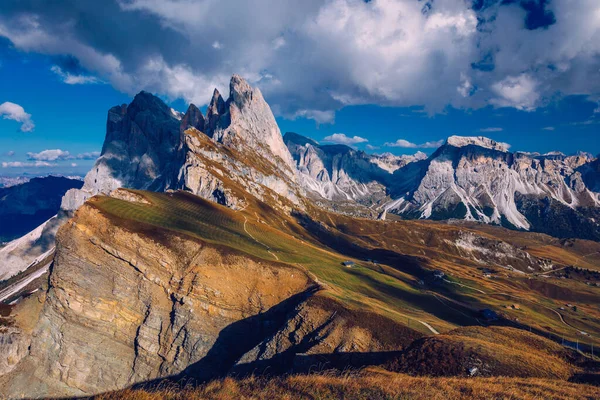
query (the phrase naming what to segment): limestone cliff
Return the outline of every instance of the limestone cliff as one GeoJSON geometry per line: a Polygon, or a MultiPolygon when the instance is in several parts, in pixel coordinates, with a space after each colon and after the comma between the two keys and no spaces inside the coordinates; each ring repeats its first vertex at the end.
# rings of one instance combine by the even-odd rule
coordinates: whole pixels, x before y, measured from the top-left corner
{"type": "MultiPolygon", "coordinates": [[[[2,394],[11,396],[23,392],[30,396],[65,395],[80,395],[124,387],[137,382],[175,374],[200,361],[213,349],[210,356],[226,361],[230,356],[227,347],[214,349],[226,331],[233,335],[227,342],[246,343],[248,333],[268,330],[274,319],[273,313],[286,302],[300,301],[303,293],[314,285],[304,271],[288,266],[257,260],[184,236],[106,217],[94,207],[93,201],[79,209],[71,220],[61,228],[57,236],[57,249],[43,308],[32,332],[29,354],[15,367],[0,366],[5,373],[2,394]]],[[[27,341],[13,331],[1,340],[27,341]]],[[[14,347],[22,358],[22,347],[14,347]]]]}

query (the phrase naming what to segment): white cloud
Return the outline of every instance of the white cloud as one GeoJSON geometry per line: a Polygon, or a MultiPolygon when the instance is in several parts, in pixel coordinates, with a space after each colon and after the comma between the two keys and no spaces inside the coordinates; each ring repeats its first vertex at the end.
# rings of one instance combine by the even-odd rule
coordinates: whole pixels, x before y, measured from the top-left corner
{"type": "Polygon", "coordinates": [[[77,167],[78,164],[76,163],[71,163],[71,167],[77,167]]]}
{"type": "Polygon", "coordinates": [[[525,73],[515,77],[511,76],[493,84],[490,89],[498,96],[492,99],[491,103],[500,107],[513,107],[521,110],[530,111],[534,109],[540,97],[537,91],[538,83],[530,76],[525,73]]]}
{"type": "Polygon", "coordinates": [[[486,128],[483,128],[478,131],[482,132],[487,133],[495,132],[499,132],[503,131],[503,128],[499,127],[490,127],[486,128]]]}
{"type": "Polygon", "coordinates": [[[6,152],[5,155],[9,157],[11,157],[15,155],[15,151],[11,151],[13,150],[6,152]]]}
{"type": "Polygon", "coordinates": [[[356,145],[356,144],[368,142],[368,140],[364,138],[357,136],[349,137],[342,133],[335,133],[328,136],[323,139],[324,142],[328,142],[340,144],[351,145],[356,145]]]}
{"type": "Polygon", "coordinates": [[[542,128],[542,130],[550,131],[554,131],[555,129],[555,127],[551,126],[546,127],[542,128]]]}
{"type": "Polygon", "coordinates": [[[24,108],[17,104],[10,102],[5,102],[0,105],[0,114],[4,119],[13,120],[21,123],[20,131],[25,132],[30,132],[34,130],[35,126],[31,119],[31,115],[25,112],[24,108]]]}
{"type": "Polygon", "coordinates": [[[58,149],[47,149],[49,150],[44,150],[38,153],[30,152],[26,153],[29,160],[44,161],[54,161],[77,160],[93,160],[97,159],[100,155],[99,151],[81,153],[76,155],[72,155],[69,151],[58,149]]]}
{"type": "Polygon", "coordinates": [[[276,50],[284,46],[285,46],[286,42],[284,38],[280,36],[280,37],[275,38],[272,43],[273,43],[273,48],[276,50]]]}
{"type": "Polygon", "coordinates": [[[334,123],[335,119],[335,111],[329,111],[311,110],[303,109],[299,110],[292,115],[291,118],[294,119],[301,117],[314,120],[318,124],[330,124],[334,123]]]}
{"type": "Polygon", "coordinates": [[[83,75],[72,74],[68,72],[63,71],[61,67],[55,65],[51,67],[51,71],[60,77],[64,83],[73,85],[78,84],[94,84],[100,82],[96,77],[83,75]]]}
{"type": "Polygon", "coordinates": [[[389,147],[412,148],[437,148],[441,146],[444,142],[444,140],[434,141],[429,141],[421,144],[417,144],[403,139],[399,139],[394,142],[388,142],[383,145],[389,147]]]}
{"type": "Polygon", "coordinates": [[[2,162],[2,167],[5,168],[22,168],[43,167],[52,167],[56,166],[56,164],[50,163],[44,161],[28,162],[20,162],[16,161],[18,162],[2,162]]]}
{"type": "Polygon", "coordinates": [[[43,161],[49,161],[66,160],[71,158],[70,152],[57,149],[52,150],[45,150],[38,153],[28,152],[26,157],[30,160],[43,161]]]}
{"type": "MultiPolygon", "coordinates": [[[[36,7],[36,0],[22,0],[5,5],[0,12],[0,34],[21,51],[73,56],[88,74],[72,74],[71,83],[88,83],[91,76],[131,95],[143,89],[175,99],[179,97],[199,105],[206,104],[214,86],[226,94],[227,80],[232,73],[239,73],[259,87],[279,115],[291,118],[303,116],[322,123],[332,121],[336,110],[351,104],[377,104],[387,106],[423,105],[429,114],[441,111],[449,105],[459,108],[479,108],[487,105],[532,110],[557,97],[573,94],[589,95],[597,99],[600,92],[600,80],[596,78],[600,65],[600,2],[596,0],[555,0],[545,3],[546,11],[556,15],[556,23],[540,29],[530,30],[525,27],[526,12],[519,2],[485,1],[482,11],[474,11],[472,1],[460,0],[431,1],[403,0],[315,0],[300,2],[291,0],[219,1],[165,0],[118,0],[114,2],[87,2],[75,8],[62,1],[47,7],[36,7]],[[107,29],[109,23],[123,28],[118,30],[107,29]]],[[[61,68],[63,75],[71,70],[61,68]]]]}
{"type": "Polygon", "coordinates": [[[377,150],[381,148],[379,146],[375,146],[370,144],[367,144],[366,147],[367,150],[377,150]]]}

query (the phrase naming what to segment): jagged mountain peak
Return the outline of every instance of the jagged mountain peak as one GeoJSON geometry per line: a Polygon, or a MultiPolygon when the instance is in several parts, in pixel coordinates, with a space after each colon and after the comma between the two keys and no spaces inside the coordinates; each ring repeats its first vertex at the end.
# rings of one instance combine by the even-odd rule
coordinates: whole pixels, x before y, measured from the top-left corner
{"type": "Polygon", "coordinates": [[[447,138],[445,142],[446,146],[460,147],[464,147],[472,145],[494,150],[505,152],[508,152],[510,145],[506,143],[498,142],[486,137],[480,136],[476,137],[472,137],[460,136],[454,135],[447,138]]]}
{"type": "Polygon", "coordinates": [[[205,132],[206,121],[200,109],[194,104],[190,104],[185,114],[181,120],[180,131],[183,132],[188,129],[192,127],[202,132],[205,132]]]}
{"type": "Polygon", "coordinates": [[[226,103],[226,114],[220,115],[213,134],[217,141],[242,150],[250,148],[271,162],[279,165],[285,174],[292,178],[294,174],[294,164],[291,156],[284,142],[280,131],[270,107],[264,99],[259,89],[253,87],[239,75],[233,75],[230,82],[230,96],[226,103]],[[278,159],[282,161],[281,166],[278,159]]]}

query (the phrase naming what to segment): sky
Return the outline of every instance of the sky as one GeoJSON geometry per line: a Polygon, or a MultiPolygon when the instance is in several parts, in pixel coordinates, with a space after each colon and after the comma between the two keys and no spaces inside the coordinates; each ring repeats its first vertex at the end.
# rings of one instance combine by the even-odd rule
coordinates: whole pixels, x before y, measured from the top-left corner
{"type": "Polygon", "coordinates": [[[127,102],[142,89],[156,94],[177,110],[184,111],[190,102],[205,108],[215,87],[226,94],[230,76],[237,72],[261,90],[273,110],[282,132],[293,131],[326,143],[343,143],[368,152],[410,154],[420,151],[431,153],[450,135],[483,136],[511,144],[511,150],[546,152],[552,151],[600,153],[600,0],[337,0],[218,0],[2,0],[0,7],[0,175],[85,174],[102,148],[108,108],[127,102]]]}

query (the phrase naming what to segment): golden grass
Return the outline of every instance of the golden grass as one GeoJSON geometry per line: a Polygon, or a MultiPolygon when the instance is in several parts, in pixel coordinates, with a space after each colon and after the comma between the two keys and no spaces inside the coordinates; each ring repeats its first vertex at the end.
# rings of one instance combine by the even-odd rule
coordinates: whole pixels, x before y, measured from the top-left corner
{"type": "Polygon", "coordinates": [[[161,399],[178,400],[212,399],[216,400],[237,399],[243,400],[258,399],[362,399],[405,399],[426,400],[491,399],[531,400],[536,399],[596,399],[600,397],[600,388],[556,380],[512,378],[438,378],[414,377],[373,369],[365,371],[341,376],[315,375],[301,375],[270,379],[253,377],[238,380],[230,378],[210,382],[196,388],[165,387],[157,390],[127,390],[96,396],[96,400],[111,400],[115,399],[134,400],[157,400],[161,399]]]}

